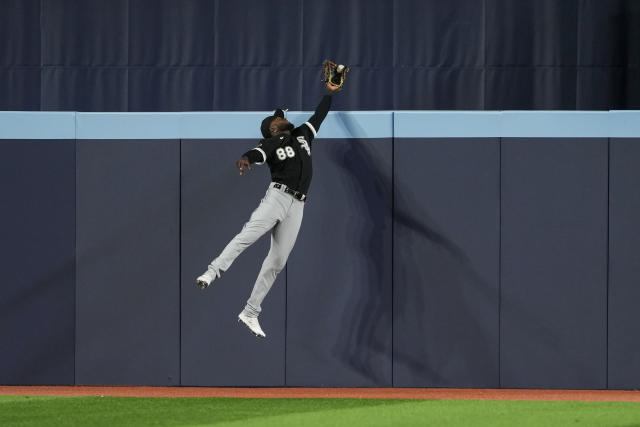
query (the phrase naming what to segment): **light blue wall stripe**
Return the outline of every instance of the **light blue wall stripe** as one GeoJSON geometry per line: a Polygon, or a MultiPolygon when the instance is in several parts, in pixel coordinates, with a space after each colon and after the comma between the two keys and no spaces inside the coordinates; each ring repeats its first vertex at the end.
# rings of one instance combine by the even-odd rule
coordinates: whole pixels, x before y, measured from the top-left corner
{"type": "Polygon", "coordinates": [[[76,116],[74,112],[8,112],[0,112],[0,139],[75,139],[75,124],[76,116]]]}
{"type": "Polygon", "coordinates": [[[615,111],[609,111],[609,137],[633,137],[637,138],[640,137],[640,110],[635,110],[615,111]]]}
{"type": "MultiPolygon", "coordinates": [[[[273,112],[248,112],[184,113],[181,117],[181,138],[208,138],[223,139],[246,138],[261,138],[260,125],[263,119],[273,112]]],[[[318,138],[390,138],[393,134],[393,127],[392,112],[377,111],[373,112],[330,112],[322,125],[318,138]]],[[[309,119],[314,112],[291,112],[286,114],[287,119],[297,126],[301,125],[309,119]]]]}
{"type": "Polygon", "coordinates": [[[501,113],[501,132],[500,136],[505,137],[609,137],[609,120],[610,116],[608,112],[584,111],[506,111],[501,113]]]}
{"type": "Polygon", "coordinates": [[[324,138],[389,138],[393,136],[393,112],[389,111],[383,111],[375,112],[358,112],[357,114],[350,112],[340,112],[330,113],[322,127],[319,137],[324,138]]]}
{"type": "Polygon", "coordinates": [[[178,118],[180,122],[180,133],[182,138],[187,139],[241,139],[261,138],[260,129],[261,121],[267,116],[272,114],[272,112],[198,112],[194,113],[184,113],[178,118]]]}
{"type": "Polygon", "coordinates": [[[395,137],[413,138],[424,137],[499,137],[501,130],[501,112],[436,111],[397,111],[394,118],[395,126],[395,137]]]}
{"type": "MultiPolygon", "coordinates": [[[[640,137],[640,111],[495,111],[373,111],[331,112],[323,124],[318,138],[389,138],[393,136],[401,138],[454,137],[640,137]]],[[[245,139],[260,138],[259,127],[261,120],[271,112],[114,113],[34,112],[0,112],[0,139],[115,139],[245,139]]],[[[294,124],[301,125],[311,116],[312,112],[290,112],[287,116],[294,124]]]]}
{"type": "Polygon", "coordinates": [[[180,139],[180,121],[181,113],[77,113],[77,139],[180,139]]]}

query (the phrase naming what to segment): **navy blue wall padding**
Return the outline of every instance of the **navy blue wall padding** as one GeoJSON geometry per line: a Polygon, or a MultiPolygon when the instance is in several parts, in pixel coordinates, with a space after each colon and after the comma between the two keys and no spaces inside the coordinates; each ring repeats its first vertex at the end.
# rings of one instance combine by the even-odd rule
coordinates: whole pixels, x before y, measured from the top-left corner
{"type": "Polygon", "coordinates": [[[393,102],[394,108],[409,109],[451,109],[480,110],[485,108],[485,99],[483,85],[487,71],[477,68],[402,68],[394,72],[393,83],[393,102]]]}
{"type": "MultiPolygon", "coordinates": [[[[214,45],[214,39],[218,37],[233,38],[233,34],[216,34],[214,24],[214,6],[216,2],[209,0],[190,0],[186,2],[178,0],[129,0],[129,65],[133,67],[144,66],[156,67],[179,66],[191,67],[196,66],[213,66],[215,56],[214,45]]],[[[237,27],[236,32],[247,31],[247,28],[237,27]]]]}
{"type": "Polygon", "coordinates": [[[640,68],[636,70],[619,67],[580,67],[577,72],[576,99],[577,106],[581,109],[595,109],[602,105],[617,105],[617,108],[624,108],[627,104],[627,88],[635,84],[636,90],[640,90],[640,68]],[[594,92],[593,87],[600,88],[594,92]]]}
{"type": "Polygon", "coordinates": [[[180,385],[179,354],[180,319],[179,266],[179,140],[121,141],[79,141],[77,145],[77,294],[76,374],[77,384],[116,384],[180,385]]]}
{"type": "Polygon", "coordinates": [[[296,0],[280,0],[276,2],[267,2],[260,0],[241,0],[237,1],[215,1],[216,6],[214,22],[215,36],[215,65],[221,67],[233,67],[237,69],[246,66],[269,67],[281,67],[300,66],[302,61],[304,38],[316,34],[306,27],[303,32],[299,25],[303,8],[303,2],[296,0]]]}
{"type": "MultiPolygon", "coordinates": [[[[638,192],[640,148],[638,112],[424,112],[331,112],[314,147],[315,174],[299,236],[288,263],[265,302],[261,322],[269,337],[257,340],[235,319],[247,300],[270,243],[267,235],[246,251],[211,289],[199,290],[193,282],[245,223],[265,192],[270,176],[266,166],[257,166],[240,178],[234,161],[257,142],[258,126],[265,112],[104,114],[0,112],[1,257],[0,266],[0,384],[121,384],[219,386],[348,386],[633,389],[640,387],[638,309],[640,270],[640,198],[638,192]]],[[[307,118],[308,112],[290,112],[290,118],[299,124],[307,118]]],[[[115,70],[109,67],[82,67],[93,74],[115,70]]],[[[50,67],[51,74],[66,68],[77,76],[78,67],[50,67]]],[[[1,68],[20,71],[30,66],[1,68]]]]}
{"type": "Polygon", "coordinates": [[[39,67],[0,67],[0,110],[17,111],[21,111],[40,110],[41,101],[40,103],[41,72],[39,67]]]}
{"type": "Polygon", "coordinates": [[[524,67],[502,68],[498,67],[486,70],[486,90],[492,94],[485,105],[485,109],[513,109],[517,110],[536,109],[550,110],[555,109],[572,109],[576,101],[575,68],[547,67],[534,68],[524,67]]]}
{"type": "Polygon", "coordinates": [[[305,0],[300,2],[303,6],[303,19],[299,33],[302,38],[303,63],[304,67],[315,67],[319,69],[324,59],[339,60],[346,64],[367,68],[387,67],[393,64],[394,38],[393,39],[393,0],[352,0],[348,2],[337,0],[305,0]]]}
{"type": "Polygon", "coordinates": [[[40,110],[40,75],[41,65],[40,0],[7,0],[0,3],[0,110],[40,110]]]}
{"type": "Polygon", "coordinates": [[[609,278],[608,311],[609,315],[608,332],[608,387],[613,388],[638,389],[640,385],[640,344],[637,338],[640,332],[640,317],[638,306],[640,299],[640,228],[638,221],[640,217],[640,193],[637,186],[640,181],[640,171],[638,167],[640,159],[640,139],[618,139],[612,138],[610,142],[609,265],[609,278]]]}
{"type": "Polygon", "coordinates": [[[606,389],[607,316],[606,309],[607,287],[607,139],[550,139],[503,138],[501,156],[501,350],[501,386],[507,388],[532,387],[606,389]]]}
{"type": "Polygon", "coordinates": [[[0,67],[9,66],[35,66],[39,68],[41,64],[40,11],[41,0],[4,0],[0,5],[0,67]]]}
{"type": "Polygon", "coordinates": [[[486,66],[524,66],[528,68],[535,66],[575,66],[578,31],[578,11],[580,0],[531,0],[514,2],[510,0],[486,0],[486,66]]]}
{"type": "Polygon", "coordinates": [[[206,111],[212,108],[214,91],[213,72],[210,68],[198,67],[170,68],[141,67],[128,70],[128,104],[130,109],[136,111],[156,111],[163,110],[161,106],[170,106],[164,110],[179,111],[206,111]]]}
{"type": "Polygon", "coordinates": [[[213,386],[285,386],[285,301],[286,279],[284,270],[277,278],[262,307],[260,323],[267,335],[267,339],[256,339],[244,325],[237,323],[237,317],[249,297],[263,260],[269,251],[270,237],[266,235],[240,255],[229,269],[207,289],[202,291],[195,284],[195,278],[204,272],[209,264],[241,229],[266,192],[270,179],[268,168],[257,166],[243,176],[238,175],[235,163],[242,153],[255,146],[256,140],[182,140],[182,173],[181,205],[182,221],[181,239],[182,243],[181,288],[182,301],[181,340],[182,385],[213,386]]]}
{"type": "Polygon", "coordinates": [[[315,140],[313,147],[314,176],[299,236],[287,265],[287,316],[286,377],[288,386],[387,387],[392,386],[391,367],[392,339],[392,272],[391,268],[392,210],[392,145],[388,139],[346,140],[315,140]]]}
{"type": "Polygon", "coordinates": [[[395,139],[394,170],[394,263],[393,267],[394,387],[499,387],[499,202],[499,144],[497,138],[471,139],[421,139],[395,139]]]}
{"type": "Polygon", "coordinates": [[[420,65],[426,67],[446,68],[451,67],[478,68],[484,66],[485,56],[485,32],[484,28],[485,16],[485,1],[452,0],[444,2],[436,0],[424,0],[420,1],[393,1],[394,30],[393,59],[395,66],[415,68],[420,65]],[[421,25],[414,25],[419,21],[421,25]]]}
{"type": "Polygon", "coordinates": [[[579,4],[578,18],[583,29],[594,28],[598,31],[580,31],[578,42],[578,65],[585,67],[598,66],[625,67],[630,66],[636,68],[640,67],[640,27],[637,23],[640,16],[640,3],[634,0],[611,0],[603,2],[598,0],[581,0],[579,4]]]}
{"type": "Polygon", "coordinates": [[[2,199],[0,238],[3,248],[0,264],[2,283],[0,288],[0,384],[74,384],[75,280],[74,248],[75,243],[75,142],[66,140],[1,140],[0,145],[0,192],[2,199]]]}
{"type": "Polygon", "coordinates": [[[107,2],[100,0],[90,0],[71,2],[67,0],[48,0],[42,2],[42,65],[49,66],[128,66],[129,22],[128,0],[111,0],[107,2]]]}
{"type": "MultiPolygon", "coordinates": [[[[277,69],[268,67],[243,67],[238,69],[228,68],[216,69],[214,76],[214,91],[213,110],[273,110],[280,107],[295,110],[301,110],[301,74],[299,68],[281,67],[277,69]],[[250,100],[250,107],[245,109],[247,99],[250,100]],[[270,89],[265,91],[266,86],[270,89]]],[[[322,90],[318,75],[318,80],[313,87],[306,89],[306,91],[322,94],[322,90]]]]}
{"type": "Polygon", "coordinates": [[[272,108],[266,104],[285,101],[294,109],[308,109],[308,93],[320,88],[320,65],[325,57],[353,66],[337,108],[354,110],[457,109],[640,109],[640,3],[636,0],[447,0],[280,0],[274,3],[257,0],[111,0],[6,0],[0,3],[0,75],[29,66],[43,73],[43,83],[19,81],[0,91],[0,109],[100,111],[163,111],[222,110],[247,111],[272,108]],[[125,74],[126,85],[115,85],[107,76],[125,74]]]}
{"type": "Polygon", "coordinates": [[[42,84],[42,105],[43,109],[54,111],[70,111],[76,109],[87,111],[121,111],[127,109],[127,99],[121,95],[127,94],[127,73],[132,74],[134,70],[128,71],[123,68],[65,67],[49,67],[43,69],[41,78],[42,84]]]}

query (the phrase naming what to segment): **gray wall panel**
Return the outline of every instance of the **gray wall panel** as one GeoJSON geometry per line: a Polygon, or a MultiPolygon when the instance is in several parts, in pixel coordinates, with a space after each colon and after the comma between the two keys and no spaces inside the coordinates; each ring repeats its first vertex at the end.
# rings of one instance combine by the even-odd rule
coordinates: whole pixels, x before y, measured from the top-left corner
{"type": "Polygon", "coordinates": [[[391,187],[392,144],[390,140],[335,140],[317,140],[313,145],[314,176],[298,240],[287,264],[287,386],[391,386],[391,212],[392,208],[391,187]]]}
{"type": "Polygon", "coordinates": [[[269,238],[267,234],[240,255],[229,269],[204,292],[195,286],[195,278],[204,272],[209,264],[241,229],[266,192],[270,179],[267,166],[256,166],[245,175],[239,176],[234,164],[240,155],[256,144],[256,140],[182,140],[182,269],[181,282],[182,304],[182,384],[205,386],[284,386],[285,304],[285,271],[279,275],[264,303],[260,323],[267,335],[266,339],[257,338],[243,325],[237,323],[237,315],[244,307],[269,247],[269,238]]]}
{"type": "Polygon", "coordinates": [[[640,181],[640,139],[610,139],[610,208],[609,261],[608,362],[609,388],[640,389],[640,312],[638,308],[640,304],[640,211],[640,192],[638,188],[640,181]]]}
{"type": "Polygon", "coordinates": [[[0,281],[0,384],[74,384],[75,280],[75,141],[1,140],[0,145],[0,193],[2,197],[0,212],[0,270],[2,274],[0,281]]]}
{"type": "Polygon", "coordinates": [[[409,387],[499,387],[498,350],[499,183],[499,139],[481,139],[396,139],[394,162],[395,189],[394,200],[394,386],[409,387]]]}
{"type": "Polygon", "coordinates": [[[76,383],[81,384],[122,384],[179,385],[179,140],[152,141],[122,141],[78,141],[77,196],[77,282],[77,344],[76,383]]]}
{"type": "Polygon", "coordinates": [[[590,388],[606,388],[607,184],[607,139],[529,139],[503,138],[502,149],[502,226],[501,293],[501,378],[503,387],[590,388]]]}

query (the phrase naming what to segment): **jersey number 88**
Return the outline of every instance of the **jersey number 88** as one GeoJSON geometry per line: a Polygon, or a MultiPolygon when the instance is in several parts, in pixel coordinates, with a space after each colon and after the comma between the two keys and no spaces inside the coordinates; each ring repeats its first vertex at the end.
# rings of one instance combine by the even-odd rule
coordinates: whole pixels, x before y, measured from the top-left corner
{"type": "Polygon", "coordinates": [[[288,146],[287,145],[284,149],[282,148],[278,148],[275,153],[280,161],[285,160],[287,157],[292,158],[295,156],[295,152],[292,147],[288,146]]]}

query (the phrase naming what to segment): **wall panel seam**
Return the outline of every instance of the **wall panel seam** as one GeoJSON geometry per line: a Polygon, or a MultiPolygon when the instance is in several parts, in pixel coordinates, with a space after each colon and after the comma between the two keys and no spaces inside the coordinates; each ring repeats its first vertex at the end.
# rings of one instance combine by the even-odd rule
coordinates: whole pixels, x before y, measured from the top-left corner
{"type": "Polygon", "coordinates": [[[609,305],[610,283],[610,223],[611,199],[610,195],[611,189],[611,138],[607,138],[607,210],[606,233],[607,238],[606,243],[606,275],[605,320],[605,351],[605,388],[609,390],[609,305]]]}
{"type": "Polygon", "coordinates": [[[179,204],[178,209],[178,289],[178,367],[178,384],[182,386],[182,143],[183,139],[178,139],[178,146],[179,153],[178,160],[178,200],[179,204]]]}
{"type": "Polygon", "coordinates": [[[391,386],[395,388],[394,367],[394,355],[395,351],[394,336],[394,295],[395,291],[394,280],[394,264],[395,226],[395,112],[392,112],[392,128],[391,147],[392,151],[391,166],[391,386]]]}
{"type": "Polygon", "coordinates": [[[502,136],[498,140],[498,208],[498,283],[498,361],[498,387],[502,389],[502,372],[501,368],[502,356],[501,352],[502,344],[501,324],[502,312],[502,306],[501,302],[502,292],[502,136]]]}

